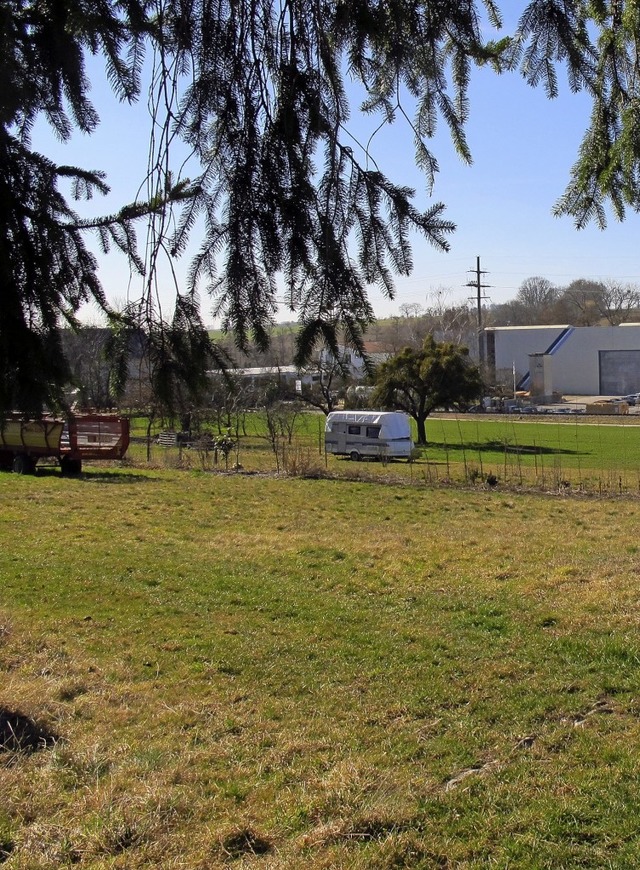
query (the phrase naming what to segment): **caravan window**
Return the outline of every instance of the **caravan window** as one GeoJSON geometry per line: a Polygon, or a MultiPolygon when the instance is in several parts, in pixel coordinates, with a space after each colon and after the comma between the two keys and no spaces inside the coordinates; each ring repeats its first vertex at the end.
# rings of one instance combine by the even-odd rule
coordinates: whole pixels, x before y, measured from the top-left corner
{"type": "Polygon", "coordinates": [[[366,426],[366,434],[367,438],[378,439],[380,431],[380,426],[366,426]]]}
{"type": "Polygon", "coordinates": [[[349,425],[348,428],[348,434],[351,435],[360,435],[361,429],[362,428],[358,425],[349,425]]]}

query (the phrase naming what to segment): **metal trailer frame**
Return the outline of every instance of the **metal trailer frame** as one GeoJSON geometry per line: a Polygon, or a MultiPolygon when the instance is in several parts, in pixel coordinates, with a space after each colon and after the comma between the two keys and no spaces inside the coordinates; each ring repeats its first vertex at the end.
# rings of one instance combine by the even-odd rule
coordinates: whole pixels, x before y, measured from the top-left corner
{"type": "Polygon", "coordinates": [[[34,473],[39,458],[53,458],[59,462],[63,474],[72,475],[81,473],[83,460],[115,460],[123,458],[130,443],[130,428],[128,419],[117,415],[85,414],[72,415],[66,420],[48,416],[36,420],[25,419],[18,414],[12,414],[0,422],[0,469],[9,470],[22,474],[34,473]]]}

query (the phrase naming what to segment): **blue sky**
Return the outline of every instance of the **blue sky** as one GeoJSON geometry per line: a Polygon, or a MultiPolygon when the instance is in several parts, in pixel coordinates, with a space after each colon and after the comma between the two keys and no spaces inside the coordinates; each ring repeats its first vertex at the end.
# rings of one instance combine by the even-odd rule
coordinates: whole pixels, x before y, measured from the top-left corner
{"type": "MultiPolygon", "coordinates": [[[[584,96],[570,94],[564,85],[559,99],[549,102],[542,89],[530,89],[517,74],[498,76],[489,69],[474,71],[470,93],[471,116],[467,131],[474,164],[465,166],[455,152],[443,123],[432,143],[440,168],[431,198],[426,192],[424,179],[415,167],[410,136],[401,121],[376,134],[372,149],[381,168],[396,182],[417,188],[416,205],[424,209],[434,202],[446,203],[446,215],[458,228],[449,238],[451,249],[447,254],[436,250],[418,236],[413,240],[414,270],[409,278],[397,278],[397,297],[391,302],[373,288],[370,295],[378,317],[399,314],[401,304],[415,303],[426,307],[437,291],[446,290],[451,302],[462,302],[474,292],[464,285],[472,279],[479,255],[490,302],[498,304],[514,297],[523,280],[538,274],[563,287],[576,278],[611,279],[640,284],[640,261],[637,240],[640,218],[632,212],[622,224],[611,218],[605,232],[592,226],[578,232],[569,218],[553,218],[552,207],[566,186],[589,115],[589,103],[584,96]]],[[[120,104],[110,91],[102,66],[92,61],[89,67],[93,98],[103,121],[92,137],[75,135],[70,143],[58,143],[41,123],[35,130],[32,144],[57,161],[105,170],[113,193],[105,199],[97,198],[88,207],[87,214],[103,214],[135,199],[145,175],[148,149],[149,118],[144,100],[132,107],[120,104]]],[[[140,278],[130,276],[126,260],[117,250],[100,259],[100,277],[110,300],[136,299],[140,292],[140,278]]],[[[361,141],[379,123],[358,117],[355,104],[351,126],[361,141]]],[[[163,303],[168,312],[173,291],[170,280],[164,282],[163,303]]],[[[205,322],[212,322],[209,299],[202,299],[205,322]]],[[[178,275],[186,274],[187,261],[178,267],[178,275]]],[[[87,312],[84,319],[96,319],[94,312],[87,312]]],[[[280,318],[291,319],[285,309],[280,318]]]]}

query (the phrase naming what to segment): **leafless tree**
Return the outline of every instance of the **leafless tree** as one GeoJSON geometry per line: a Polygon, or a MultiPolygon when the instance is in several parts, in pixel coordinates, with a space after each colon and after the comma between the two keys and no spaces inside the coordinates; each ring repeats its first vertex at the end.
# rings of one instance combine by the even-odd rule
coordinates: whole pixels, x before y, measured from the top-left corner
{"type": "Polygon", "coordinates": [[[425,316],[428,326],[428,331],[437,341],[472,346],[476,345],[477,327],[477,320],[475,312],[469,301],[461,302],[455,302],[451,301],[452,290],[445,288],[440,288],[430,294],[425,316]]]}
{"type": "Polygon", "coordinates": [[[494,304],[489,308],[485,321],[487,326],[515,326],[530,325],[529,311],[517,298],[503,303],[494,304]]]}
{"type": "Polygon", "coordinates": [[[74,331],[70,329],[62,330],[62,344],[70,365],[74,385],[77,391],[77,401],[81,406],[103,410],[115,407],[116,401],[111,389],[113,363],[108,359],[107,348],[110,334],[108,329],[88,324],[74,331]]]}
{"type": "Polygon", "coordinates": [[[635,285],[621,283],[615,280],[607,280],[604,284],[601,293],[596,299],[596,304],[601,315],[610,325],[614,326],[632,319],[637,316],[640,308],[640,289],[635,285]]]}
{"type": "Polygon", "coordinates": [[[339,398],[339,394],[346,389],[348,378],[343,367],[331,356],[318,361],[317,365],[305,373],[314,375],[318,378],[310,384],[302,383],[300,392],[290,397],[298,398],[303,402],[321,411],[326,415],[336,409],[339,398]]]}
{"type": "Polygon", "coordinates": [[[287,403],[277,402],[265,408],[266,435],[264,435],[274,455],[276,462],[276,470],[279,474],[281,468],[286,469],[286,448],[291,445],[295,431],[297,421],[302,411],[301,407],[298,403],[292,402],[287,403]]]}
{"type": "Polygon", "coordinates": [[[400,306],[400,312],[403,318],[416,318],[421,316],[424,314],[424,310],[423,306],[418,303],[405,303],[400,306]]]}
{"type": "Polygon", "coordinates": [[[585,279],[576,279],[561,293],[561,300],[567,307],[569,323],[579,326],[591,326],[598,325],[602,317],[601,308],[602,304],[601,299],[606,286],[601,282],[585,279]]]}
{"type": "Polygon", "coordinates": [[[558,288],[550,281],[543,277],[535,276],[526,279],[521,285],[516,295],[516,300],[531,312],[532,317],[537,318],[547,309],[549,309],[558,298],[559,292],[558,288]]]}

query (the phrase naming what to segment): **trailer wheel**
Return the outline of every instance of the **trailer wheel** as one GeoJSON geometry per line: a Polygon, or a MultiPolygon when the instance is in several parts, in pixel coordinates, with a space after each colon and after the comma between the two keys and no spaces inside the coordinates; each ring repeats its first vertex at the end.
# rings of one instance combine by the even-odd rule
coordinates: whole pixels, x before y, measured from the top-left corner
{"type": "Polygon", "coordinates": [[[75,459],[68,456],[63,456],[60,460],[61,472],[63,476],[76,476],[80,474],[82,470],[82,459],[75,459]]]}
{"type": "Polygon", "coordinates": [[[354,450],[350,452],[350,457],[351,461],[358,461],[360,460],[360,456],[359,452],[354,450]]]}
{"type": "Polygon", "coordinates": [[[19,454],[14,457],[12,467],[14,473],[23,475],[28,474],[33,474],[35,470],[35,463],[32,458],[25,454],[19,454]]]}

